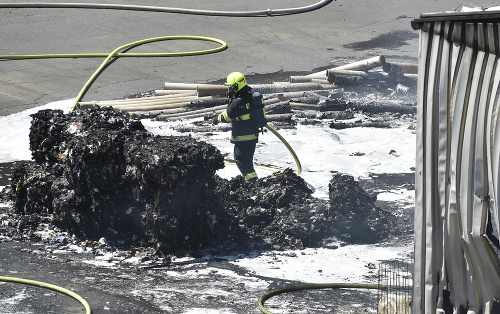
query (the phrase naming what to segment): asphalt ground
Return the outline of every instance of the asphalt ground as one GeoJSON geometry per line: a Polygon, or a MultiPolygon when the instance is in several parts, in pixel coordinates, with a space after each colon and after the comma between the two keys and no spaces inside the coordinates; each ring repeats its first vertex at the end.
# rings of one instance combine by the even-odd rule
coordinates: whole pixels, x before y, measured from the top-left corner
{"type": "MultiPolygon", "coordinates": [[[[165,82],[205,83],[223,80],[231,71],[239,71],[254,79],[276,78],[285,73],[308,73],[351,61],[382,55],[388,60],[417,62],[418,53],[418,32],[411,28],[411,21],[422,13],[453,10],[462,3],[449,0],[398,1],[394,0],[337,0],[322,9],[304,14],[280,17],[252,18],[232,18],[126,11],[70,9],[0,9],[0,54],[32,54],[109,52],[124,44],[148,38],[175,35],[190,35],[214,37],[226,42],[230,48],[222,52],[203,56],[163,58],[123,58],[112,64],[98,79],[86,95],[85,100],[103,100],[123,98],[132,93],[162,88],[165,82]]],[[[99,280],[99,286],[92,280],[121,277],[120,271],[84,267],[72,257],[47,256],[30,243],[4,242],[0,244],[1,269],[3,274],[43,281],[65,286],[90,299],[94,313],[148,313],[157,310],[148,300],[138,300],[117,292],[124,287],[143,281],[144,274],[139,272],[120,281],[99,280]]],[[[55,101],[75,98],[82,87],[101,63],[103,59],[46,59],[42,60],[0,60],[0,117],[55,101]]],[[[223,1],[138,0],[96,0],[94,2],[150,5],[215,10],[254,10],[304,6],[314,2],[295,0],[280,1],[244,0],[223,1]]],[[[75,313],[81,312],[81,306],[70,299],[55,297],[41,304],[39,300],[47,296],[46,292],[27,290],[32,300],[27,305],[26,312],[75,313]]],[[[169,41],[142,46],[132,51],[137,52],[186,51],[213,48],[216,44],[201,42],[169,41]]],[[[257,313],[255,298],[268,289],[264,286],[262,291],[242,294],[247,301],[233,304],[236,313],[257,313]]],[[[3,284],[0,294],[6,298],[22,287],[3,284]]],[[[494,1],[484,1],[475,5],[486,6],[494,5],[494,1]]],[[[12,311],[4,303],[1,311],[12,311]]],[[[183,305],[171,306],[178,311],[183,305]]]]}
{"type": "MultiPolygon", "coordinates": [[[[0,55],[11,55],[70,53],[108,53],[125,44],[148,38],[176,35],[191,35],[217,38],[226,42],[229,48],[223,52],[200,56],[157,58],[122,58],[107,68],[86,94],[84,100],[106,100],[123,98],[133,93],[163,88],[165,82],[208,83],[224,79],[230,72],[239,71],[247,75],[295,72],[304,73],[383,54],[389,60],[418,60],[418,32],[411,29],[411,21],[422,13],[454,10],[460,3],[448,0],[399,1],[393,0],[335,0],[324,8],[308,13],[278,17],[222,17],[114,10],[18,8],[0,9],[0,55]]],[[[102,58],[75,58],[68,59],[0,60],[0,115],[4,116],[54,101],[75,98],[86,82],[102,62],[102,58]]],[[[177,7],[191,9],[239,11],[277,9],[310,5],[315,1],[288,0],[284,1],[255,1],[149,0],[145,1],[123,0],[109,1],[97,0],[93,3],[111,3],[177,7]]],[[[134,52],[173,52],[198,50],[217,47],[216,43],[180,40],[149,44],[130,50],[134,52]]],[[[494,1],[483,1],[482,6],[492,5],[494,1]]],[[[71,1],[56,0],[51,2],[67,2],[71,1]]]]}

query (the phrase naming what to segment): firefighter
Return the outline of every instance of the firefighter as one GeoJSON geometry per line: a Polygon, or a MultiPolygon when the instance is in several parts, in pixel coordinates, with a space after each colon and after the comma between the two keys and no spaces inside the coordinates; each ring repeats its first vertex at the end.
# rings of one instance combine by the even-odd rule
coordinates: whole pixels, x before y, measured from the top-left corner
{"type": "Polygon", "coordinates": [[[254,183],[258,178],[253,165],[253,158],[258,140],[259,131],[252,117],[251,111],[252,93],[251,87],[247,85],[246,79],[242,73],[238,72],[233,72],[228,75],[226,85],[230,86],[230,102],[226,109],[221,114],[213,117],[213,124],[217,124],[221,122],[232,124],[232,128],[231,141],[234,145],[234,157],[236,164],[244,178],[246,182],[254,183]]]}

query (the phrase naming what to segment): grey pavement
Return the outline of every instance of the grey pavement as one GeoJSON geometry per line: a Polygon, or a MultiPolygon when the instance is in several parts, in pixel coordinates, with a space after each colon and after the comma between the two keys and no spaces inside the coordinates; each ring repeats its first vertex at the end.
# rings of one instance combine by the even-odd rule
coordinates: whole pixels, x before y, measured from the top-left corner
{"type": "MultiPolygon", "coordinates": [[[[218,38],[226,42],[229,48],[223,52],[201,56],[158,58],[122,58],[110,66],[97,80],[85,96],[84,100],[103,100],[124,98],[131,93],[161,89],[166,82],[208,83],[223,79],[232,71],[240,71],[247,75],[289,72],[307,72],[327,68],[349,60],[357,60],[382,54],[390,60],[399,59],[417,61],[418,33],[411,28],[410,22],[422,13],[453,10],[460,4],[449,0],[398,1],[394,0],[336,0],[320,10],[298,15],[251,18],[219,17],[128,11],[74,9],[0,9],[0,54],[38,54],[95,52],[108,53],[125,44],[147,38],[175,35],[192,35],[218,38]]],[[[6,115],[54,101],[74,98],[104,59],[72,59],[0,60],[0,115],[6,115]]],[[[176,7],[195,9],[244,11],[306,6],[315,2],[294,0],[280,1],[205,1],[117,0],[113,1],[95,0],[94,2],[176,7]]],[[[134,48],[134,52],[168,52],[198,50],[217,47],[213,42],[167,41],[134,48]]],[[[494,1],[486,1],[482,6],[492,5],[494,1]]]]}

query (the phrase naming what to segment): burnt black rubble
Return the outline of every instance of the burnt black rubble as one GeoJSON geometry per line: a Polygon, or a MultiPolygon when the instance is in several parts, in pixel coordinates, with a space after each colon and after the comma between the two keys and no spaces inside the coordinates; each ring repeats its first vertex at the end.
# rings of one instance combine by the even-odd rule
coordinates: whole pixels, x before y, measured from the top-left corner
{"type": "Polygon", "coordinates": [[[21,161],[14,164],[11,185],[2,191],[3,197],[12,200],[13,207],[10,211],[10,224],[3,224],[1,232],[34,240],[42,222],[66,231],[82,240],[96,241],[102,237],[124,248],[141,246],[152,248],[158,253],[169,254],[173,252],[213,248],[244,249],[291,249],[327,246],[331,243],[372,243],[388,237],[394,220],[392,214],[375,206],[375,198],[364,191],[351,176],[335,172],[330,183],[330,201],[316,199],[304,180],[290,169],[260,179],[253,185],[248,185],[240,175],[228,181],[216,175],[216,171],[224,167],[224,159],[218,149],[207,143],[196,140],[189,136],[161,137],[146,131],[141,122],[130,118],[108,107],[96,107],[66,114],[59,110],[42,110],[32,116],[30,135],[31,161],[21,161]]]}

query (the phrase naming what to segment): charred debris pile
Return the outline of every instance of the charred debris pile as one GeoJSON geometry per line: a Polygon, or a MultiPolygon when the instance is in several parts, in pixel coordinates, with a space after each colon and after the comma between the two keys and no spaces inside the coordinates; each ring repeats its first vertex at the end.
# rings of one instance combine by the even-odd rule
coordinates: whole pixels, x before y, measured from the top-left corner
{"type": "Polygon", "coordinates": [[[145,130],[141,122],[109,107],[94,107],[65,114],[59,110],[44,110],[32,115],[30,134],[31,161],[16,162],[13,169],[12,184],[3,190],[3,196],[11,200],[13,205],[8,216],[2,214],[1,232],[15,238],[40,239],[40,231],[47,227],[62,230],[87,243],[101,239],[122,248],[147,247],[160,254],[207,248],[248,249],[280,249],[327,246],[333,243],[371,243],[385,238],[393,227],[392,215],[374,206],[375,198],[367,194],[350,176],[335,173],[330,183],[330,201],[315,199],[306,183],[289,169],[261,179],[254,186],[248,186],[240,176],[229,181],[216,175],[216,171],[224,167],[223,155],[210,144],[198,141],[189,136],[165,137],[156,136],[145,130]]]}

